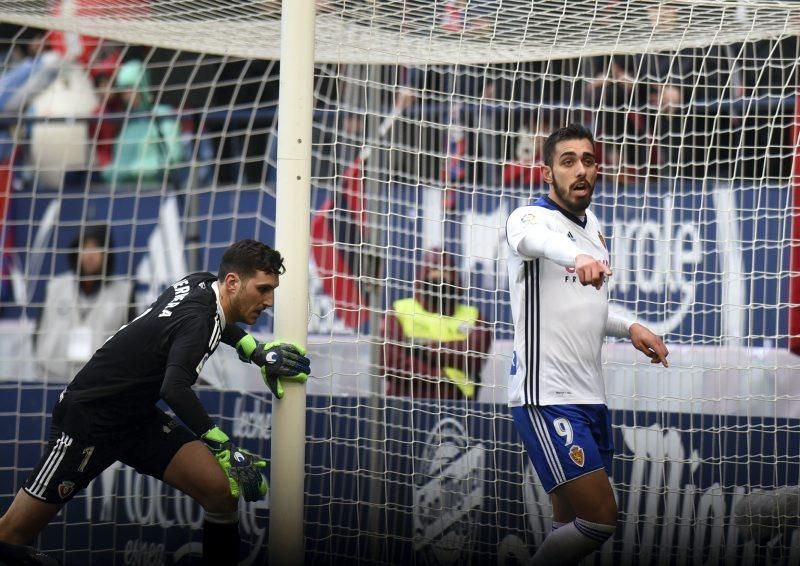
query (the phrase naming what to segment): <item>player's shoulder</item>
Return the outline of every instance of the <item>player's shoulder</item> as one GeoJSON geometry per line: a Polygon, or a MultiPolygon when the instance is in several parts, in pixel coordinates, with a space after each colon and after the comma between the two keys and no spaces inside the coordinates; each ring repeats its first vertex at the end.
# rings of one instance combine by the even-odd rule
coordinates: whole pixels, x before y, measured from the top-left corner
{"type": "Polygon", "coordinates": [[[206,302],[216,302],[216,294],[213,287],[213,283],[217,280],[216,276],[209,272],[197,272],[185,276],[183,279],[186,283],[190,296],[194,298],[201,298],[206,302]]]}
{"type": "Polygon", "coordinates": [[[197,287],[203,289],[211,289],[211,284],[217,280],[217,276],[210,272],[197,272],[189,274],[184,277],[188,282],[190,287],[197,287]]]}
{"type": "Polygon", "coordinates": [[[214,311],[217,303],[217,294],[213,287],[213,283],[217,280],[216,276],[208,272],[198,272],[186,276],[189,288],[189,300],[186,304],[198,303],[204,307],[209,306],[214,306],[214,311]]]}
{"type": "Polygon", "coordinates": [[[188,319],[196,319],[211,320],[216,312],[217,297],[212,285],[216,278],[213,274],[206,272],[200,272],[187,275],[171,285],[173,291],[162,300],[163,307],[159,316],[172,318],[177,321],[184,321],[188,319]]]}
{"type": "Polygon", "coordinates": [[[525,218],[529,215],[535,215],[536,211],[535,207],[529,205],[525,205],[516,208],[510,213],[508,218],[508,222],[516,222],[520,221],[525,218]]]}
{"type": "Polygon", "coordinates": [[[528,219],[532,217],[545,217],[551,214],[553,211],[549,201],[544,197],[539,197],[528,203],[517,207],[513,210],[509,216],[509,220],[519,220],[528,219]]]}
{"type": "Polygon", "coordinates": [[[602,235],[603,230],[603,226],[601,222],[596,215],[591,209],[586,209],[585,213],[586,215],[586,229],[593,232],[596,231],[602,235]]]}

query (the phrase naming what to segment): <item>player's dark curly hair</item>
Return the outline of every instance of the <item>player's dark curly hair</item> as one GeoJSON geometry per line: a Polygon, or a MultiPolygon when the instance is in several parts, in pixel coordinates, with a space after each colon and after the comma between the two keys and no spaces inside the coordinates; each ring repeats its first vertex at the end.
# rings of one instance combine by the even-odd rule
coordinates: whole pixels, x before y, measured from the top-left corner
{"type": "Polygon", "coordinates": [[[543,157],[545,165],[552,167],[554,158],[556,145],[562,141],[580,139],[588,139],[593,147],[595,143],[593,135],[586,127],[580,124],[574,123],[564,127],[560,128],[551,133],[545,142],[543,149],[543,157]]]}
{"type": "Polygon", "coordinates": [[[236,273],[243,279],[247,279],[255,275],[256,271],[262,271],[268,274],[281,275],[285,272],[284,260],[278,251],[258,241],[250,239],[244,239],[235,243],[228,248],[221,259],[218,275],[218,281],[223,282],[228,273],[236,273]]]}

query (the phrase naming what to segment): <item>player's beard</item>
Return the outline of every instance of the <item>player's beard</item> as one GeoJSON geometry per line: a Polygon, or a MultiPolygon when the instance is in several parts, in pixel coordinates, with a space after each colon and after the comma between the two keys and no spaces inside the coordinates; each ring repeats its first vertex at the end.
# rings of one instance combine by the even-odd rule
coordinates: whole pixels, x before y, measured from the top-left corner
{"type": "Polygon", "coordinates": [[[252,313],[247,308],[244,300],[243,299],[243,290],[240,289],[237,293],[231,296],[231,306],[237,318],[237,322],[242,322],[248,324],[252,324],[250,318],[252,313]]]}
{"type": "Polygon", "coordinates": [[[584,178],[583,182],[589,187],[585,195],[581,196],[574,196],[572,193],[572,187],[575,183],[565,189],[561,187],[555,179],[553,179],[553,186],[557,195],[566,209],[577,216],[582,216],[590,204],[594,189],[594,185],[584,178]]]}

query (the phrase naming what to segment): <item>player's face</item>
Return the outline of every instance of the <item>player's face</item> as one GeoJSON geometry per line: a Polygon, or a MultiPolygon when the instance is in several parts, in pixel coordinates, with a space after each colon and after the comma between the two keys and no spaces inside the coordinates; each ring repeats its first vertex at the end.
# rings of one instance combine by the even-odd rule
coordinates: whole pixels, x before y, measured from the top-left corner
{"type": "Polygon", "coordinates": [[[244,280],[240,280],[237,292],[232,297],[232,303],[238,316],[238,321],[253,325],[258,318],[265,309],[270,308],[274,305],[274,292],[279,284],[279,277],[274,274],[269,274],[262,271],[257,271],[254,275],[244,280]]]}
{"type": "Polygon", "coordinates": [[[556,145],[552,167],[544,166],[544,177],[546,182],[551,185],[550,198],[565,209],[577,215],[582,215],[590,203],[598,173],[596,158],[592,143],[587,139],[563,140],[556,145]]]}

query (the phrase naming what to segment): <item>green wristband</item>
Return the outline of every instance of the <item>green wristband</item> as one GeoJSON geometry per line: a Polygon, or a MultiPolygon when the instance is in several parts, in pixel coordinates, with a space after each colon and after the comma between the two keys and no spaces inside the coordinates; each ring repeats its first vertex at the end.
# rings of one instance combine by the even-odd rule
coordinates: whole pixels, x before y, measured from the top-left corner
{"type": "Polygon", "coordinates": [[[229,442],[229,437],[218,427],[216,426],[211,429],[202,435],[202,439],[205,440],[217,443],[222,444],[229,442]]]}
{"type": "Polygon", "coordinates": [[[259,345],[252,335],[247,334],[239,340],[235,346],[241,360],[247,362],[249,362],[253,353],[259,345]]]}

